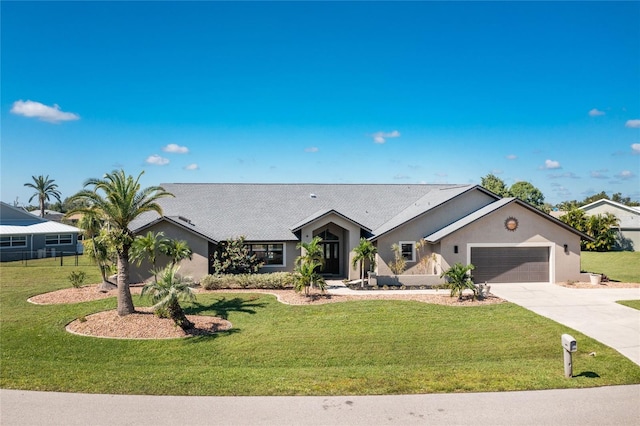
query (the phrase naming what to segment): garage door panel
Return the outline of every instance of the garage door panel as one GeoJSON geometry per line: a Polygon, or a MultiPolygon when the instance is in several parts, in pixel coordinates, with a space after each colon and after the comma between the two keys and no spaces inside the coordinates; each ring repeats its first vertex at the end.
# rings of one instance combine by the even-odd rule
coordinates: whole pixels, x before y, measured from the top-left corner
{"type": "Polygon", "coordinates": [[[475,266],[473,277],[475,282],[549,282],[549,247],[471,247],[471,263],[475,266]]]}

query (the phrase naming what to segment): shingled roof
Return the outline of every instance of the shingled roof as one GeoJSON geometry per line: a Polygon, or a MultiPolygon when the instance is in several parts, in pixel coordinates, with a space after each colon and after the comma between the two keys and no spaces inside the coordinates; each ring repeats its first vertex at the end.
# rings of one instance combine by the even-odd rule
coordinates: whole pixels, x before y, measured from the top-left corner
{"type": "MultiPolygon", "coordinates": [[[[328,213],[333,212],[373,232],[385,232],[418,215],[476,186],[473,185],[402,184],[270,184],[170,183],[161,185],[167,191],[174,194],[176,198],[163,198],[158,201],[162,207],[165,218],[177,218],[187,224],[189,228],[215,242],[244,235],[248,241],[298,241],[293,231],[308,221],[328,213]]],[[[130,225],[133,230],[138,231],[161,218],[155,213],[145,213],[130,225]]]]}

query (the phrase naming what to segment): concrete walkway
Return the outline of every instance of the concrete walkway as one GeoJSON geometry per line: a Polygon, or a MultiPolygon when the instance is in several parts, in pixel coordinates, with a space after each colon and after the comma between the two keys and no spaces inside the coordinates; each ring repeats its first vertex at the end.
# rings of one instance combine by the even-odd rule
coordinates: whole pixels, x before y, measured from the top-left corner
{"type": "MultiPolygon", "coordinates": [[[[615,349],[640,366],[640,311],[615,303],[619,300],[625,300],[640,299],[640,288],[618,289],[595,288],[591,289],[574,289],[547,283],[522,283],[518,284],[492,284],[491,293],[543,316],[579,331],[615,349]]],[[[578,351],[581,344],[578,340],[578,351]]]]}

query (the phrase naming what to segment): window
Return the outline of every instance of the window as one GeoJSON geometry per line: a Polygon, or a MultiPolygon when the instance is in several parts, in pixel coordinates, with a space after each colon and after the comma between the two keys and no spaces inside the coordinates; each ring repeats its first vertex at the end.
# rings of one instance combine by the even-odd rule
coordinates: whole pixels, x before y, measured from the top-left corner
{"type": "Polygon", "coordinates": [[[4,236],[0,238],[0,248],[11,247],[27,247],[27,236],[4,236]]]}
{"type": "Polygon", "coordinates": [[[45,238],[45,243],[47,246],[52,245],[68,245],[72,244],[72,234],[53,234],[51,235],[46,235],[45,238]]]}
{"type": "Polygon", "coordinates": [[[284,244],[248,244],[249,250],[251,253],[256,255],[257,259],[264,263],[264,266],[285,266],[284,248],[284,244]]]}
{"type": "Polygon", "coordinates": [[[415,242],[413,241],[400,241],[399,244],[401,251],[401,253],[404,258],[407,262],[414,262],[415,260],[415,242]]]}

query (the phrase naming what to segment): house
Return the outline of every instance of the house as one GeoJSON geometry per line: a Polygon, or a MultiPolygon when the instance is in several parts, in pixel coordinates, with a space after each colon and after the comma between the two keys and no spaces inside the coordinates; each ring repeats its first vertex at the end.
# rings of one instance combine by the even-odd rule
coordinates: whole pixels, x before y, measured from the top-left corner
{"type": "Polygon", "coordinates": [[[636,251],[640,250],[640,207],[632,207],[607,199],[601,199],[581,207],[580,208],[588,215],[595,215],[599,214],[610,213],[616,216],[619,222],[619,226],[617,230],[617,239],[615,248],[619,250],[625,250],[636,251]]]}
{"type": "Polygon", "coordinates": [[[49,257],[54,257],[58,255],[74,254],[83,250],[78,243],[79,229],[71,226],[41,218],[18,208],[0,201],[0,261],[10,261],[49,257]]]}
{"type": "MultiPolygon", "coordinates": [[[[57,222],[62,222],[64,218],[64,213],[52,210],[46,209],[44,211],[44,219],[45,219],[57,222]]],[[[42,217],[42,212],[38,209],[29,212],[38,217],[42,217]]]]}
{"type": "MultiPolygon", "coordinates": [[[[363,237],[369,239],[378,249],[375,271],[380,284],[415,284],[428,285],[442,282],[441,272],[457,262],[475,264],[474,277],[475,282],[551,282],[584,279],[580,271],[580,241],[590,237],[515,198],[502,198],[478,185],[409,184],[197,184],[174,183],[160,185],[176,197],[159,199],[164,216],[151,212],[142,215],[129,225],[136,234],[162,231],[167,237],[186,240],[194,253],[192,260],[181,262],[181,273],[197,280],[212,272],[211,259],[218,244],[228,239],[244,236],[249,249],[265,262],[260,272],[292,271],[300,251],[296,245],[320,235],[326,262],[322,273],[329,277],[357,279],[360,271],[352,268],[352,251],[363,237]],[[393,274],[390,265],[394,258],[391,246],[398,244],[406,261],[406,270],[399,276],[393,274]]],[[[148,278],[148,267],[132,268],[132,282],[148,278]]]]}

